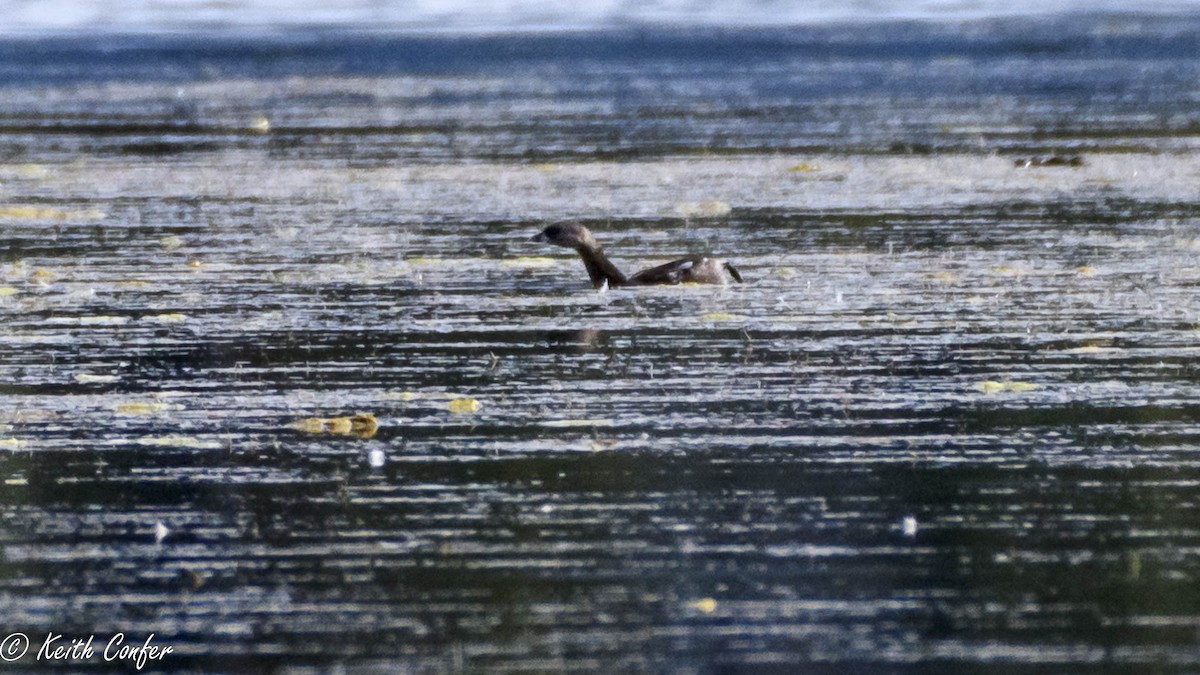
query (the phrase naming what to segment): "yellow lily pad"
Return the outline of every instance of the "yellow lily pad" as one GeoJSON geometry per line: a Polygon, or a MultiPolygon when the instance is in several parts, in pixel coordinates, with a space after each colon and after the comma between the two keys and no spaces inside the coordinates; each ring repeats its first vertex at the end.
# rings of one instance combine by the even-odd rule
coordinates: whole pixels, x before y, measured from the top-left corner
{"type": "Polygon", "coordinates": [[[180,313],[165,313],[149,317],[149,320],[158,323],[181,323],[187,321],[187,316],[180,313]]]}
{"type": "Polygon", "coordinates": [[[225,447],[220,441],[213,439],[203,439],[195,437],[182,435],[164,435],[162,436],[148,436],[139,438],[134,442],[139,445],[157,447],[168,447],[203,450],[216,450],[225,447]]]}
{"type": "Polygon", "coordinates": [[[118,414],[131,416],[142,415],[151,415],[174,410],[181,410],[183,407],[176,404],[169,404],[160,402],[138,401],[118,404],[115,409],[118,414]]]}
{"type": "Polygon", "coordinates": [[[348,436],[364,439],[372,438],[378,432],[378,422],[374,415],[369,413],[359,413],[353,416],[328,418],[307,418],[299,420],[292,424],[292,428],[303,433],[316,434],[328,433],[333,435],[348,436]]]}
{"type": "Polygon", "coordinates": [[[0,219],[17,220],[63,220],[74,219],[95,220],[103,217],[104,213],[96,209],[91,209],[80,211],[67,210],[54,208],[23,205],[11,205],[9,206],[0,206],[0,219]]]}
{"type": "Polygon", "coordinates": [[[508,259],[501,262],[501,267],[516,268],[541,268],[550,267],[556,265],[556,260],[548,257],[528,256],[522,256],[514,259],[508,259]]]}
{"type": "Polygon", "coordinates": [[[406,259],[404,261],[411,265],[432,267],[444,264],[444,259],[426,256],[414,256],[406,259]]]}
{"type": "Polygon", "coordinates": [[[997,393],[1005,390],[1005,384],[1001,382],[988,380],[977,385],[977,388],[984,393],[989,394],[997,393]]]}
{"type": "Polygon", "coordinates": [[[478,400],[471,398],[457,398],[449,401],[448,408],[452,413],[461,414],[477,412],[482,407],[478,400]]]}
{"type": "Polygon", "coordinates": [[[91,325],[112,326],[123,325],[129,322],[129,317],[103,315],[98,315],[94,316],[81,316],[78,320],[81,325],[91,325]]]}
{"type": "Polygon", "coordinates": [[[66,220],[69,216],[69,212],[63,210],[43,207],[25,206],[6,206],[0,208],[0,218],[12,219],[45,220],[66,220]]]}
{"type": "Polygon", "coordinates": [[[16,167],[14,173],[21,178],[34,179],[43,178],[49,175],[49,170],[44,166],[33,164],[25,164],[16,167]]]}
{"type": "Polygon", "coordinates": [[[305,418],[296,421],[291,424],[291,428],[297,431],[310,434],[319,434],[325,432],[325,418],[305,418]]]}
{"type": "Polygon", "coordinates": [[[1039,387],[1034,383],[1019,381],[996,381],[988,380],[977,385],[977,389],[986,394],[995,394],[1005,392],[1017,393],[1031,391],[1039,387]]]}
{"type": "Polygon", "coordinates": [[[351,435],[356,437],[365,439],[373,437],[378,432],[378,422],[374,415],[369,413],[360,413],[350,418],[351,424],[351,435]]]}

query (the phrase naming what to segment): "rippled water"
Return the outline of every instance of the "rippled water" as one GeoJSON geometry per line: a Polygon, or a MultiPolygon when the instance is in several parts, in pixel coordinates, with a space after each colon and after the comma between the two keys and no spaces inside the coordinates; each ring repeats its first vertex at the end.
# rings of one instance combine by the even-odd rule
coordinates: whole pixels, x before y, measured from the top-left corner
{"type": "Polygon", "coordinates": [[[1076,19],[1056,23],[898,24],[704,36],[688,33],[475,38],[305,37],[263,43],[169,39],[7,42],[0,110],[0,615],[3,634],[144,635],[175,649],[159,666],[224,670],[290,668],[653,672],[978,670],[1189,671],[1199,666],[1200,384],[1196,362],[1200,325],[1195,20],[1076,19]],[[688,252],[713,251],[737,263],[746,285],[591,291],[578,258],[527,241],[548,221],[584,221],[626,272],[688,252]]]}

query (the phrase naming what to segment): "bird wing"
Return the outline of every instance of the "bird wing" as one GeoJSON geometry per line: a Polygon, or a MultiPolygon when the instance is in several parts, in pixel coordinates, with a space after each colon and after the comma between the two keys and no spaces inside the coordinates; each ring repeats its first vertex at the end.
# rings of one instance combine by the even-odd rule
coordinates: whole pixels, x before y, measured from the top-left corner
{"type": "Polygon", "coordinates": [[[634,285],[678,284],[689,280],[691,270],[703,261],[703,258],[684,258],[641,271],[629,278],[628,283],[634,285]]]}

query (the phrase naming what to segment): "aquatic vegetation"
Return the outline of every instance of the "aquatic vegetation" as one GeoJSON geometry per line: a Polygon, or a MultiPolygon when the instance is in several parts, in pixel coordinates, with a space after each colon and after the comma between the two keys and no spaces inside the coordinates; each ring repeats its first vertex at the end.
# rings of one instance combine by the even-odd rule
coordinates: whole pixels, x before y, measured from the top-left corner
{"type": "Polygon", "coordinates": [[[114,409],[117,414],[128,416],[155,415],[167,412],[178,411],[184,409],[182,405],[156,401],[131,401],[117,404],[114,409]]]}
{"type": "Polygon", "coordinates": [[[82,220],[91,221],[103,218],[105,214],[97,209],[75,210],[47,207],[20,205],[11,205],[9,206],[0,206],[0,220],[49,220],[53,221],[82,220]]]}
{"type": "Polygon", "coordinates": [[[430,256],[413,256],[403,260],[410,265],[431,268],[453,268],[457,267],[466,268],[476,268],[489,265],[492,262],[485,259],[478,258],[442,257],[430,256]]]}
{"type": "Polygon", "coordinates": [[[203,438],[181,434],[170,434],[155,436],[143,436],[130,440],[133,444],[150,447],[195,450],[220,450],[227,446],[219,440],[210,438],[203,438]]]}
{"type": "Polygon", "coordinates": [[[8,173],[13,176],[22,179],[33,180],[44,179],[50,175],[50,171],[46,166],[34,164],[23,164],[12,167],[6,167],[8,173]]]}
{"type": "Polygon", "coordinates": [[[290,426],[297,431],[309,434],[328,434],[338,436],[350,436],[362,439],[369,439],[375,436],[379,427],[376,417],[370,413],[358,413],[352,416],[327,418],[307,418],[296,421],[290,426]]]}
{"type": "Polygon", "coordinates": [[[100,315],[94,315],[90,316],[81,316],[74,319],[74,322],[81,326],[122,326],[131,322],[130,317],[124,316],[100,315]]]}
{"type": "Polygon", "coordinates": [[[1125,351],[1121,348],[1106,344],[1086,344],[1076,347],[1062,350],[1062,353],[1073,354],[1090,354],[1113,353],[1119,353],[1125,351]]]}
{"type": "Polygon", "coordinates": [[[1011,393],[1018,393],[1031,391],[1038,388],[1038,384],[1021,381],[1000,381],[988,380],[982,382],[977,385],[977,389],[986,394],[1011,393]]]}
{"type": "Polygon", "coordinates": [[[464,414],[477,412],[481,406],[480,402],[473,398],[455,398],[448,403],[448,408],[450,412],[457,414],[464,414]]]}
{"type": "Polygon", "coordinates": [[[560,262],[553,258],[537,256],[521,256],[516,258],[506,259],[500,263],[502,267],[519,268],[544,268],[557,266],[560,262]]]}

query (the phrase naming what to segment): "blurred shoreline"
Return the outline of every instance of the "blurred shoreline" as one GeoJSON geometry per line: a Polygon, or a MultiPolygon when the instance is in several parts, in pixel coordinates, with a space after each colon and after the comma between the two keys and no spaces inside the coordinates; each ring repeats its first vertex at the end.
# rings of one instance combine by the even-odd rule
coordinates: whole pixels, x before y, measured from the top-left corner
{"type": "Polygon", "coordinates": [[[470,35],[685,29],[747,30],[911,22],[936,23],[974,23],[1019,20],[1041,21],[1074,16],[1085,17],[1156,18],[1200,15],[1200,3],[1193,0],[1160,0],[1147,2],[1054,0],[1049,2],[984,0],[968,3],[937,0],[897,3],[871,1],[786,3],[737,1],[630,3],[600,0],[557,4],[526,2],[458,2],[451,0],[399,5],[364,1],[329,3],[312,1],[289,3],[260,0],[244,3],[192,2],[162,3],[134,0],[103,4],[72,0],[41,3],[26,3],[0,0],[0,38],[140,34],[219,35],[270,36],[298,31],[470,35]]]}

